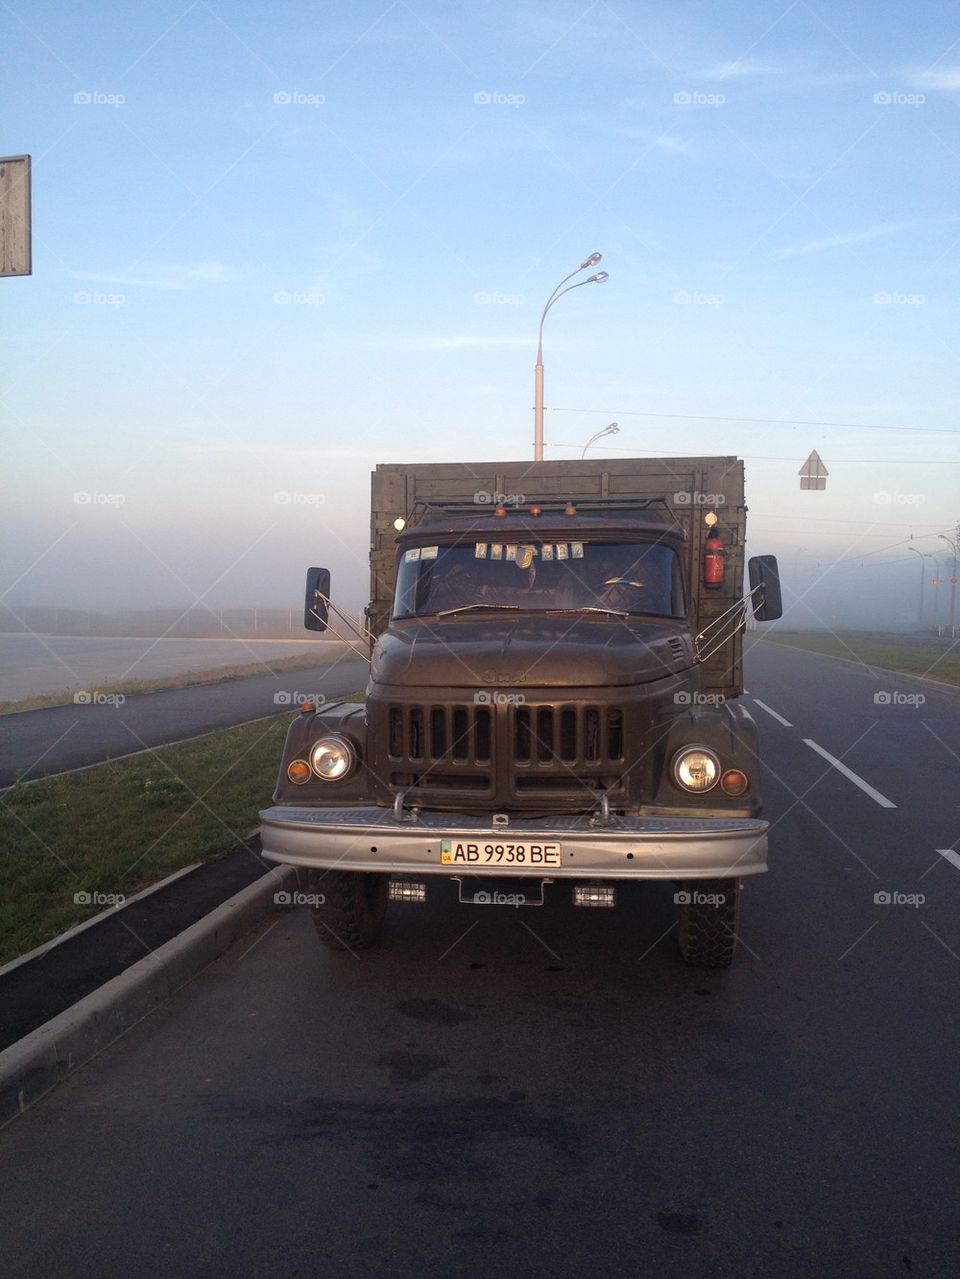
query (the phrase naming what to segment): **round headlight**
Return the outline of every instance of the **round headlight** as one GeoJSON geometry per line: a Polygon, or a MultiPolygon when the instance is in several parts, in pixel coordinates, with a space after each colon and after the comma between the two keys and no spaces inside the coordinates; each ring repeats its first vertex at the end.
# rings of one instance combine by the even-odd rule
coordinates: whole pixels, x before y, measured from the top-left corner
{"type": "Polygon", "coordinates": [[[685,747],[675,756],[673,764],[673,775],[678,784],[686,790],[697,793],[709,791],[717,782],[720,775],[720,764],[715,754],[702,746],[685,747]]]}
{"type": "Polygon", "coordinates": [[[325,781],[339,781],[348,776],[358,762],[356,752],[349,740],[339,735],[330,735],[319,740],[312,749],[310,755],[310,764],[316,776],[325,781]]]}

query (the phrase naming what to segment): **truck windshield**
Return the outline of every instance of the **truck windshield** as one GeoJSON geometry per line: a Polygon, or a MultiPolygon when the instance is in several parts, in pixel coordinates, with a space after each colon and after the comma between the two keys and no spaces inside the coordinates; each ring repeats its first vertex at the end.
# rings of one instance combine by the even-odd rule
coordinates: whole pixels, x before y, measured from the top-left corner
{"type": "Polygon", "coordinates": [[[672,547],[661,543],[613,542],[523,543],[496,542],[412,547],[401,553],[393,618],[434,615],[479,605],[485,609],[534,610],[539,612],[593,610],[672,617],[684,616],[685,608],[680,561],[672,547]]]}

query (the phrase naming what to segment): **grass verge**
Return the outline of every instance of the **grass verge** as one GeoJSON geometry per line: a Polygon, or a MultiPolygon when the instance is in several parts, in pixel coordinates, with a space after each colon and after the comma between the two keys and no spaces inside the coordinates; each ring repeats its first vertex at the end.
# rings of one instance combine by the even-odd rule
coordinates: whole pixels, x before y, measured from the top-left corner
{"type": "Polygon", "coordinates": [[[895,640],[876,640],[872,635],[846,631],[838,635],[815,633],[767,633],[762,636],[763,642],[777,643],[851,660],[858,660],[868,665],[960,686],[960,648],[949,652],[944,648],[910,641],[899,643],[895,640]]]}
{"type": "MultiPolygon", "coordinates": [[[[214,860],[244,845],[273,792],[287,728],[293,716],[287,713],[241,727],[214,732],[190,742],[161,748],[79,772],[17,786],[0,795],[0,965],[40,945],[104,909],[110,902],[94,900],[96,894],[128,897],[191,863],[214,860]],[[86,893],[91,901],[76,901],[76,895],[86,893]]],[[[364,692],[355,692],[341,700],[363,702],[364,692]]]]}
{"type": "Polygon", "coordinates": [[[215,858],[241,846],[273,791],[289,714],[234,729],[224,730],[182,745],[166,747],[83,772],[18,786],[0,796],[0,964],[32,949],[112,904],[95,898],[95,894],[129,896],[186,865],[215,858]],[[77,901],[76,894],[88,894],[89,902],[77,901]]]}
{"type": "MultiPolygon", "coordinates": [[[[131,695],[219,682],[274,672],[289,672],[327,664],[349,651],[349,646],[339,643],[329,643],[313,652],[289,657],[214,668],[149,679],[97,684],[96,689],[100,693],[131,695]]],[[[69,704],[73,701],[75,689],[65,689],[17,701],[0,701],[0,715],[69,704]]]]}

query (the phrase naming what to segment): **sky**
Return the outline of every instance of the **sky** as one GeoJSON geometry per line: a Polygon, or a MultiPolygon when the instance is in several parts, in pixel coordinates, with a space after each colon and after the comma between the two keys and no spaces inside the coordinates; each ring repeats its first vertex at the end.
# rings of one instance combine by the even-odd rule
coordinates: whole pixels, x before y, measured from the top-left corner
{"type": "Polygon", "coordinates": [[[370,469],[377,463],[532,458],[534,354],[541,310],[556,283],[596,250],[610,278],[562,297],[544,322],[547,459],[576,458],[590,436],[613,420],[620,430],[591,447],[591,457],[733,454],[746,458],[750,552],[779,554],[797,619],[862,622],[867,597],[893,624],[915,617],[920,574],[948,573],[960,507],[958,298],[960,38],[947,6],[788,3],[426,3],[104,3],[3,0],[0,16],[5,65],[0,153],[33,155],[33,275],[0,280],[3,325],[0,597],[12,608],[40,602],[99,608],[179,604],[296,606],[308,563],[332,566],[335,598],[354,609],[366,599],[370,469]],[[797,471],[815,447],[830,471],[825,492],[800,492],[797,471]]]}

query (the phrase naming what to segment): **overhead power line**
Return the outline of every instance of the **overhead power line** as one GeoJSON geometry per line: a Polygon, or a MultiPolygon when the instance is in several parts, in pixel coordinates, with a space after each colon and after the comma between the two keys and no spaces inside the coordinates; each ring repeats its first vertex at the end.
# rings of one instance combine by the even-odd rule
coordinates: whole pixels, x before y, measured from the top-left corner
{"type": "MultiPolygon", "coordinates": [[[[817,569],[826,570],[823,580],[827,580],[827,573],[831,576],[842,575],[846,573],[882,568],[896,567],[900,568],[915,567],[916,560],[897,559],[881,560],[869,563],[864,563],[859,560],[852,558],[848,561],[838,561],[833,564],[818,562],[817,569]]],[[[946,568],[943,572],[949,572],[946,568]]],[[[945,582],[950,578],[944,578],[945,582]]]]}
{"type": "Polygon", "coordinates": [[[890,431],[908,433],[935,433],[960,435],[960,429],[951,428],[900,427],[875,424],[807,420],[777,419],[757,417],[726,416],[702,414],[683,414],[640,411],[554,407],[547,410],[551,412],[576,413],[605,415],[613,417],[634,416],[675,420],[738,422],[756,424],[768,424],[813,427],[825,427],[851,429],[890,431]]]}
{"type": "MultiPolygon", "coordinates": [[[[843,458],[839,459],[831,457],[830,461],[833,466],[847,464],[874,464],[897,465],[909,464],[939,466],[946,465],[960,465],[960,459],[955,460],[940,458],[932,459],[876,458],[869,459],[859,458],[843,458]]],[[[753,455],[745,453],[741,455],[744,460],[770,460],[786,462],[804,462],[806,458],[781,455],[753,455]]],[[[606,446],[591,444],[591,451],[604,451],[621,453],[627,456],[642,456],[644,451],[639,452],[619,446],[606,446]]],[[[566,448],[580,450],[583,446],[579,443],[545,443],[545,448],[566,448]]],[[[675,451],[670,456],[683,457],[701,457],[703,452],[691,453],[675,451]]],[[[655,457],[661,454],[647,451],[649,456],[655,457]]]]}
{"type": "Polygon", "coordinates": [[[844,565],[856,561],[860,561],[878,555],[883,554],[888,551],[909,544],[939,537],[939,532],[929,532],[915,537],[910,537],[883,547],[868,551],[833,562],[837,565],[844,565]]]}
{"type": "Polygon", "coordinates": [[[778,515],[763,513],[750,521],[752,527],[770,521],[799,521],[805,524],[814,523],[845,524],[853,524],[871,527],[887,528],[904,527],[916,529],[918,525],[918,521],[881,521],[877,519],[869,520],[855,520],[808,516],[804,514],[784,515],[778,515]]]}

